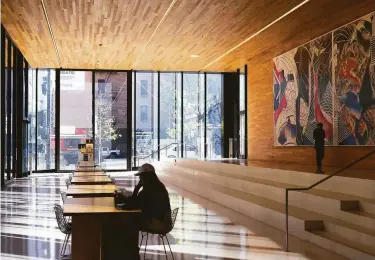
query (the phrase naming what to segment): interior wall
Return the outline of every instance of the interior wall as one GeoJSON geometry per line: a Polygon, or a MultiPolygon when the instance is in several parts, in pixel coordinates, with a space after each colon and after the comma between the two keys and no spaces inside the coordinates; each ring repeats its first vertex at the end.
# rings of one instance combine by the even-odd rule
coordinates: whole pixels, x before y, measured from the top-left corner
{"type": "MultiPolygon", "coordinates": [[[[296,47],[359,18],[375,10],[375,1],[358,1],[346,0],[336,1],[321,0],[317,1],[311,1],[258,36],[253,40],[260,41],[270,42],[274,45],[247,61],[248,67],[248,159],[250,160],[307,165],[315,166],[315,151],[313,147],[273,147],[273,78],[272,74],[273,64],[272,59],[277,56],[296,47]]],[[[323,163],[327,166],[341,167],[375,149],[374,147],[326,147],[326,155],[323,163]]],[[[374,155],[355,166],[359,169],[375,169],[375,155],[374,155]]]]}

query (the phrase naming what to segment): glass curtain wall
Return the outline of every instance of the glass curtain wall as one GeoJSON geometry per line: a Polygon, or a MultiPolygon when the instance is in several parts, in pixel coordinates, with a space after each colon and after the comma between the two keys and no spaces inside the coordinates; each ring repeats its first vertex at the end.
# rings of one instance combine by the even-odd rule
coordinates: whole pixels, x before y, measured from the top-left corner
{"type": "Polygon", "coordinates": [[[202,141],[201,130],[200,132],[201,124],[201,119],[204,114],[203,109],[200,105],[200,94],[199,73],[183,73],[183,97],[182,95],[183,103],[183,121],[182,125],[183,133],[183,158],[200,158],[199,148],[202,141]]]}
{"type": "Polygon", "coordinates": [[[171,73],[161,72],[160,75],[160,150],[160,159],[162,160],[168,158],[175,158],[179,157],[179,145],[177,139],[178,134],[177,129],[177,73],[171,73]]]}
{"type": "Polygon", "coordinates": [[[158,155],[157,151],[159,146],[158,141],[160,133],[159,130],[159,117],[158,110],[159,112],[158,106],[159,106],[158,102],[159,96],[159,87],[158,83],[159,73],[154,71],[153,76],[153,84],[154,88],[153,93],[153,100],[152,104],[153,104],[152,114],[153,120],[152,119],[153,124],[152,139],[152,148],[153,152],[151,156],[152,159],[158,159],[158,155]]]}
{"type": "Polygon", "coordinates": [[[128,142],[127,137],[127,133],[132,130],[127,128],[127,97],[128,93],[127,72],[95,72],[95,149],[95,162],[107,169],[121,169],[123,170],[127,168],[127,159],[129,155],[127,153],[127,146],[128,142]]]}
{"type": "Polygon", "coordinates": [[[24,174],[28,174],[27,173],[29,169],[29,162],[28,158],[29,150],[28,144],[29,136],[29,114],[28,116],[29,107],[28,102],[29,98],[28,93],[29,93],[28,74],[29,67],[27,62],[23,58],[22,65],[22,96],[24,99],[23,109],[22,113],[23,117],[22,124],[22,152],[23,160],[22,169],[24,174]]]}
{"type": "Polygon", "coordinates": [[[27,132],[28,130],[28,167],[29,171],[35,171],[35,161],[36,145],[35,140],[36,142],[36,70],[29,67],[28,78],[28,118],[29,122],[27,132]]]}
{"type": "Polygon", "coordinates": [[[8,170],[13,178],[14,176],[15,178],[15,173],[13,170],[15,164],[14,161],[15,156],[14,155],[15,150],[14,145],[15,145],[14,138],[14,100],[15,100],[14,95],[14,84],[15,86],[14,77],[15,68],[14,59],[15,61],[14,56],[15,50],[13,45],[10,45],[10,72],[9,77],[10,85],[8,85],[9,90],[8,95],[9,102],[8,111],[8,120],[9,118],[8,127],[8,170]]]}
{"type": "Polygon", "coordinates": [[[205,148],[207,143],[206,128],[206,115],[205,117],[206,111],[205,101],[206,93],[206,86],[205,88],[206,80],[206,73],[199,73],[199,98],[198,96],[199,104],[199,109],[200,111],[198,121],[199,119],[199,132],[200,140],[197,147],[200,160],[201,159],[203,159],[207,157],[207,151],[205,148]]]}
{"type": "Polygon", "coordinates": [[[153,159],[157,159],[158,141],[158,134],[160,139],[160,160],[179,158],[201,159],[206,158],[222,158],[222,88],[223,82],[221,73],[214,73],[209,74],[189,72],[134,72],[133,77],[136,82],[134,86],[135,89],[133,115],[135,127],[136,145],[137,158],[134,165],[140,165],[153,159]],[[159,119],[160,129],[157,127],[159,119]],[[160,98],[158,101],[158,93],[160,93],[160,98]]]}
{"type": "Polygon", "coordinates": [[[55,70],[51,69],[38,69],[37,88],[38,93],[36,103],[37,101],[37,106],[36,116],[37,118],[36,125],[37,145],[36,143],[37,159],[37,170],[50,170],[55,169],[55,146],[54,142],[55,136],[55,70]]]}
{"type": "Polygon", "coordinates": [[[8,115],[9,109],[8,107],[10,102],[9,89],[8,85],[10,80],[8,76],[10,68],[10,57],[9,53],[10,49],[9,39],[3,35],[2,35],[5,39],[3,52],[1,57],[4,57],[4,72],[3,70],[2,75],[4,82],[4,88],[1,92],[4,97],[4,103],[1,108],[4,108],[3,113],[1,118],[2,120],[1,124],[3,128],[2,130],[4,136],[2,137],[4,142],[4,148],[1,149],[4,154],[3,158],[2,156],[3,161],[2,163],[4,168],[0,170],[5,172],[3,179],[4,183],[6,179],[10,179],[10,172],[8,167],[8,163],[9,139],[9,133],[8,126],[10,121],[8,115]]]}
{"type": "MultiPolygon", "coordinates": [[[[139,71],[133,72],[133,129],[127,129],[128,73],[127,71],[84,71],[64,70],[60,71],[60,92],[59,139],[60,154],[56,155],[55,148],[56,102],[55,69],[36,69],[26,68],[28,76],[27,89],[28,100],[27,109],[29,123],[27,130],[28,140],[26,145],[28,170],[36,171],[72,170],[78,161],[78,143],[95,136],[95,161],[108,170],[127,170],[127,161],[129,157],[127,150],[130,140],[127,140],[128,131],[132,131],[133,156],[136,155],[135,166],[158,159],[188,158],[195,159],[209,158],[213,159],[222,157],[222,74],[190,72],[151,72],[139,71]],[[60,165],[55,166],[55,156],[60,156],[60,165]],[[158,151],[160,147],[160,158],[158,151]]],[[[5,164],[10,172],[14,153],[13,142],[13,87],[6,89],[6,101],[5,140],[7,144],[5,155],[9,157],[5,164]]],[[[9,68],[5,80],[10,87],[13,83],[12,68],[14,55],[9,55],[5,68],[9,68]]],[[[12,47],[6,44],[12,52],[12,47]]]]}
{"type": "Polygon", "coordinates": [[[206,74],[207,87],[206,114],[206,124],[207,146],[207,158],[213,159],[222,158],[222,94],[222,89],[223,85],[222,74],[206,74]]]}
{"type": "Polygon", "coordinates": [[[246,80],[246,66],[241,68],[240,67],[239,80],[240,85],[239,87],[240,95],[239,93],[240,109],[239,107],[240,115],[240,131],[239,135],[240,141],[240,158],[246,158],[247,156],[247,144],[246,146],[247,138],[247,133],[246,124],[247,126],[246,117],[246,112],[247,110],[246,105],[247,101],[246,103],[247,98],[246,97],[247,93],[246,88],[247,87],[246,80]]]}
{"type": "Polygon", "coordinates": [[[157,136],[157,131],[155,134],[155,124],[158,120],[155,116],[155,109],[157,109],[157,105],[155,95],[157,92],[157,73],[151,72],[136,72],[136,79],[134,92],[135,96],[135,104],[134,102],[135,110],[135,148],[136,163],[140,165],[150,160],[154,155],[154,151],[156,151],[158,137],[157,136]]]}
{"type": "Polygon", "coordinates": [[[183,91],[183,73],[176,73],[176,96],[175,105],[176,109],[175,114],[175,120],[176,124],[175,128],[176,134],[176,143],[179,145],[173,150],[176,154],[176,158],[181,158],[183,155],[183,136],[182,132],[183,126],[183,109],[182,105],[183,101],[182,99],[183,91]]]}
{"type": "Polygon", "coordinates": [[[29,168],[27,163],[29,154],[28,133],[28,129],[29,109],[31,105],[28,103],[30,87],[28,82],[29,66],[22,54],[14,44],[2,25],[1,30],[1,112],[1,141],[2,145],[0,153],[2,157],[1,162],[1,185],[4,186],[6,181],[16,177],[19,178],[25,176],[29,168]]]}
{"type": "Polygon", "coordinates": [[[78,161],[78,156],[79,152],[78,148],[78,144],[92,137],[92,73],[91,71],[80,71],[62,70],[60,73],[60,170],[69,170],[74,169],[78,161]]]}

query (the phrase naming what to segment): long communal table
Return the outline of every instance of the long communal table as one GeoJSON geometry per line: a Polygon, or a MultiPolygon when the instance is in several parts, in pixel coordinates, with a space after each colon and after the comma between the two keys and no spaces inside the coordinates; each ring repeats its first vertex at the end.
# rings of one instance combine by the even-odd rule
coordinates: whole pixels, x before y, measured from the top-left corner
{"type": "Polygon", "coordinates": [[[117,188],[115,185],[102,185],[97,184],[93,185],[70,185],[66,192],[67,196],[78,197],[114,197],[114,193],[117,188]]]}
{"type": "Polygon", "coordinates": [[[76,185],[74,184],[81,185],[102,185],[111,184],[112,182],[110,178],[106,176],[95,176],[89,175],[87,176],[74,176],[71,181],[71,184],[76,185]]]}
{"type": "Polygon", "coordinates": [[[76,169],[76,171],[103,171],[101,167],[87,166],[77,166],[76,169]]]}
{"type": "Polygon", "coordinates": [[[139,260],[139,249],[138,245],[139,227],[139,218],[140,210],[117,210],[114,203],[114,194],[117,189],[117,187],[111,183],[111,179],[102,171],[80,171],[74,172],[71,184],[66,192],[68,197],[65,201],[64,206],[64,216],[72,216],[72,235],[71,258],[74,260],[105,260],[124,259],[139,260]]]}
{"type": "Polygon", "coordinates": [[[114,206],[114,199],[109,197],[102,197],[98,198],[67,198],[64,207],[64,216],[72,216],[72,260],[78,260],[82,259],[89,260],[103,260],[124,259],[139,260],[138,236],[139,234],[138,225],[140,210],[117,210],[114,206]]]}
{"type": "Polygon", "coordinates": [[[93,171],[77,171],[73,173],[74,178],[75,177],[84,176],[108,176],[102,171],[95,171],[97,172],[93,171]]]}

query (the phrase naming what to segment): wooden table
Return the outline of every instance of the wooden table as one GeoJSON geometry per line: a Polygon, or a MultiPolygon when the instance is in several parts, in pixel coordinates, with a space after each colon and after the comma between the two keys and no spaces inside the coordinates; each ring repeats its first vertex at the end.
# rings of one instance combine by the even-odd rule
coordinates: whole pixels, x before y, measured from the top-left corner
{"type": "Polygon", "coordinates": [[[112,183],[111,179],[107,176],[88,176],[76,177],[74,176],[71,181],[71,184],[78,185],[103,185],[110,184],[112,183]]]}
{"type": "Polygon", "coordinates": [[[70,185],[68,189],[67,190],[67,196],[73,196],[74,198],[83,197],[113,197],[114,195],[114,191],[118,188],[114,185],[70,185]]]}
{"type": "Polygon", "coordinates": [[[76,171],[78,172],[74,172],[73,175],[74,177],[87,176],[105,176],[107,175],[103,172],[98,171],[98,172],[89,171],[85,172],[86,171],[80,172],[82,171],[76,171]]]}
{"type": "Polygon", "coordinates": [[[67,198],[64,204],[64,216],[72,216],[72,260],[79,260],[83,259],[88,260],[101,260],[126,259],[139,260],[138,235],[139,231],[138,227],[140,210],[117,210],[114,206],[114,198],[67,198]]]}
{"type": "Polygon", "coordinates": [[[90,171],[99,172],[104,171],[100,168],[94,167],[76,167],[76,169],[74,170],[79,171],[90,171]]]}

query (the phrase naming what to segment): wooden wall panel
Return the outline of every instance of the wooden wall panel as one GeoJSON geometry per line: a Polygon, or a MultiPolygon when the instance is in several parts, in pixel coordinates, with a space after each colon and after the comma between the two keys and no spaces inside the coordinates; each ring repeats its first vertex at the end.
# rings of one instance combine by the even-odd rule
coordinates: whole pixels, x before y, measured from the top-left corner
{"type": "Polygon", "coordinates": [[[44,16],[41,1],[8,0],[2,0],[1,5],[1,21],[2,23],[13,40],[28,61],[32,67],[47,67],[54,68],[59,66],[58,61],[44,16]]]}
{"type": "MultiPolygon", "coordinates": [[[[220,70],[225,69],[230,70],[243,65],[239,63],[241,59],[246,59],[248,66],[248,145],[249,159],[270,162],[276,162],[289,163],[297,165],[315,165],[315,152],[313,147],[273,147],[273,97],[272,58],[332,30],[367,14],[375,10],[375,1],[359,1],[343,0],[339,1],[319,0],[311,2],[286,19],[275,25],[247,45],[236,54],[241,56],[228,57],[214,68],[220,70]],[[329,4],[333,2],[337,5],[329,4]],[[245,53],[250,58],[246,58],[245,53]]],[[[375,147],[327,147],[324,164],[328,166],[341,167],[375,149],[375,147]]],[[[363,169],[375,169],[375,155],[355,167],[363,169]]]]}
{"type": "MultiPolygon", "coordinates": [[[[269,60],[259,60],[262,64],[249,64],[249,74],[253,73],[260,76],[256,79],[248,79],[248,84],[249,88],[248,95],[248,155],[250,160],[273,162],[289,163],[315,166],[315,151],[313,147],[274,147],[273,144],[273,95],[272,84],[273,84],[272,74],[272,59],[269,60]]],[[[326,153],[324,161],[324,165],[335,167],[340,167],[351,162],[353,160],[361,157],[371,151],[375,150],[375,147],[326,147],[326,153]]],[[[357,168],[370,169],[375,169],[375,155],[356,166],[357,168]]]]}

